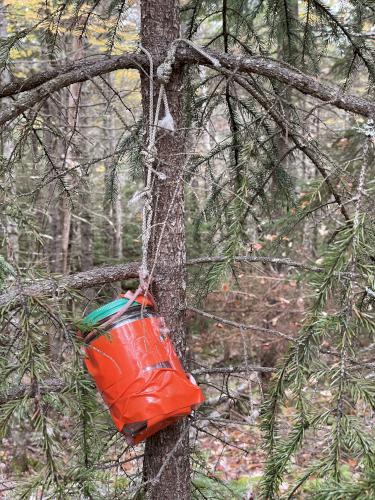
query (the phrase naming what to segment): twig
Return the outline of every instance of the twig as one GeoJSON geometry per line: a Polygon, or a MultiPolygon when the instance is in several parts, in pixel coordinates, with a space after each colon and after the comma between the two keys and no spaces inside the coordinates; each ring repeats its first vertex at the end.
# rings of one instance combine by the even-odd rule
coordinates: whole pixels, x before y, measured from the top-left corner
{"type": "Polygon", "coordinates": [[[267,373],[276,371],[276,369],[271,367],[256,366],[252,365],[247,366],[239,365],[241,366],[219,367],[195,370],[190,372],[195,376],[210,374],[228,374],[237,373],[256,372],[267,373]]]}
{"type": "Polygon", "coordinates": [[[279,331],[262,327],[255,325],[251,325],[243,324],[223,318],[190,306],[188,306],[187,309],[196,313],[200,315],[224,324],[243,330],[251,330],[263,332],[269,334],[274,335],[292,342],[298,342],[295,338],[289,336],[279,331]]]}

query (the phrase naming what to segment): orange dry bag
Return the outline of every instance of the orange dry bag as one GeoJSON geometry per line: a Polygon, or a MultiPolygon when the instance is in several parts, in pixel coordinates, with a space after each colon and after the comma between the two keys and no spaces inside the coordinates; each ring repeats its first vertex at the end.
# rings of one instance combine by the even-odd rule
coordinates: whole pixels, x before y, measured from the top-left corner
{"type": "Polygon", "coordinates": [[[85,344],[85,364],[109,408],[113,420],[118,430],[125,435],[129,443],[138,443],[181,418],[188,415],[204,401],[204,396],[192,377],[185,372],[166,333],[165,320],[155,312],[153,301],[146,296],[138,296],[135,301],[130,291],[118,299],[91,312],[82,322],[86,333],[81,333],[85,344]],[[121,312],[130,299],[131,303],[125,313],[121,312]]]}

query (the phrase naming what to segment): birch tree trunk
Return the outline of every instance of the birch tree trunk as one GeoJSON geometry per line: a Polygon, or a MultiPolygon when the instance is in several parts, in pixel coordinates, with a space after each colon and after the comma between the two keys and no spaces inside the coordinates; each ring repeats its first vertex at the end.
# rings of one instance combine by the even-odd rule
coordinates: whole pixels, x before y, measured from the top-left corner
{"type": "MultiPolygon", "coordinates": [[[[171,331],[171,338],[180,357],[184,361],[186,346],[185,317],[186,284],[185,271],[186,252],[185,245],[184,202],[184,182],[183,178],[184,158],[184,145],[182,88],[183,80],[181,67],[175,67],[172,76],[166,89],[170,108],[175,124],[176,130],[173,134],[164,130],[158,132],[156,144],[157,158],[154,168],[166,174],[164,182],[154,177],[152,193],[154,217],[150,248],[151,260],[155,260],[157,268],[164,278],[153,283],[153,290],[160,312],[164,316],[171,331]]],[[[190,498],[190,480],[189,445],[187,421],[185,420],[156,434],[147,441],[145,450],[144,467],[144,478],[146,482],[146,498],[156,500],[184,500],[190,498]]],[[[141,43],[151,53],[156,67],[162,62],[172,41],[180,36],[179,5],[176,0],[141,0],[141,43]]],[[[146,131],[149,106],[149,79],[141,72],[143,114],[146,131]]],[[[155,77],[154,102],[159,88],[155,77]]]]}
{"type": "MultiPolygon", "coordinates": [[[[123,242],[122,238],[123,234],[122,197],[122,187],[123,181],[121,173],[118,171],[116,180],[117,192],[113,192],[110,201],[105,193],[103,204],[103,209],[106,219],[103,225],[105,236],[105,241],[108,242],[109,251],[109,256],[117,263],[121,263],[123,256],[123,242]]],[[[107,154],[114,155],[116,148],[115,128],[116,124],[115,117],[115,112],[112,108],[112,105],[108,105],[108,111],[104,117],[104,121],[107,149],[107,154]]],[[[111,176],[113,157],[110,157],[105,163],[105,183],[107,183],[111,176]]],[[[113,85],[111,73],[104,78],[110,87],[113,85]]],[[[105,86],[102,92],[107,96],[108,104],[110,101],[111,95],[105,86]]]]}
{"type": "MultiPolygon", "coordinates": [[[[76,158],[76,151],[74,151],[74,143],[75,137],[79,124],[79,105],[81,90],[81,83],[74,83],[69,88],[68,100],[67,121],[68,128],[62,169],[73,169],[76,158]]],[[[60,269],[63,274],[67,274],[70,270],[70,260],[69,252],[71,240],[72,226],[72,212],[71,201],[67,193],[63,192],[60,202],[61,224],[61,252],[59,252],[61,256],[60,269]]],[[[72,40],[72,44],[73,60],[79,60],[82,56],[82,42],[78,37],[74,36],[72,40]]],[[[69,188],[72,177],[69,173],[65,178],[68,182],[69,188]]]]}
{"type": "MultiPolygon", "coordinates": [[[[13,143],[11,134],[11,130],[7,129],[1,135],[1,154],[6,167],[4,193],[11,198],[16,195],[16,187],[15,170],[11,164],[12,162],[13,143]]],[[[7,257],[8,261],[14,264],[18,264],[19,252],[19,234],[17,221],[8,214],[5,219],[7,257]]],[[[6,6],[3,0],[0,0],[0,37],[5,40],[7,37],[7,23],[5,11],[6,6]]],[[[8,69],[4,68],[1,73],[0,78],[1,85],[9,84],[11,80],[11,76],[8,69]]],[[[3,102],[3,106],[7,107],[10,103],[10,100],[6,99],[3,102]]]]}

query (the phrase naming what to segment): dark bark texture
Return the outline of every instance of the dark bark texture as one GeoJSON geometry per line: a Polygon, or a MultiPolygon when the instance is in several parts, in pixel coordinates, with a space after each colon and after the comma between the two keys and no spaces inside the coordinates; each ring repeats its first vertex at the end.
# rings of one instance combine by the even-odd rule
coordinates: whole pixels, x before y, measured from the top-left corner
{"type": "MultiPolygon", "coordinates": [[[[165,173],[166,179],[162,181],[155,177],[152,191],[153,223],[150,245],[151,260],[155,262],[155,273],[162,278],[154,281],[153,290],[160,312],[164,316],[171,331],[171,338],[182,361],[184,360],[186,345],[185,320],[186,285],[185,270],[186,259],[184,211],[184,182],[183,178],[184,158],[184,145],[182,87],[182,67],[175,67],[169,83],[166,88],[170,108],[176,127],[176,132],[160,131],[156,138],[157,160],[154,168],[165,173]]],[[[146,444],[144,462],[144,474],[146,498],[156,500],[184,500],[190,498],[189,440],[186,420],[173,425],[151,437],[146,444]]],[[[179,37],[180,31],[178,2],[174,0],[142,0],[141,5],[141,39],[143,47],[150,51],[156,66],[164,59],[172,42],[179,37]]],[[[147,130],[147,118],[149,114],[149,78],[143,74],[141,78],[144,122],[147,130]]],[[[154,102],[156,102],[159,86],[155,78],[154,102]]]]}
{"type": "Polygon", "coordinates": [[[40,280],[34,280],[31,284],[24,283],[11,288],[5,293],[0,296],[0,307],[4,307],[11,308],[22,304],[28,298],[56,297],[70,289],[80,290],[89,288],[95,286],[137,277],[139,270],[139,263],[130,263],[125,265],[108,266],[66,276],[40,280]]]}
{"type": "MultiPolygon", "coordinates": [[[[0,89],[0,98],[18,95],[16,102],[0,113],[0,126],[15,118],[36,104],[46,99],[54,92],[77,82],[83,82],[104,74],[121,69],[138,69],[142,66],[147,67],[148,60],[144,54],[136,53],[128,53],[121,56],[105,56],[76,64],[65,65],[59,68],[48,70],[20,81],[14,82],[0,89]]],[[[334,86],[323,82],[317,77],[306,74],[285,63],[261,56],[246,57],[207,50],[207,53],[216,58],[224,68],[236,73],[251,74],[258,74],[278,81],[295,88],[304,94],[313,96],[335,107],[370,118],[375,118],[375,103],[369,99],[346,93],[334,86]]],[[[210,61],[193,49],[180,44],[175,56],[179,64],[197,64],[207,66],[213,66],[210,61]]],[[[155,62],[162,62],[161,56],[163,51],[161,46],[156,49],[158,53],[155,62]]],[[[155,22],[159,24],[163,14],[159,14],[155,22]]]]}

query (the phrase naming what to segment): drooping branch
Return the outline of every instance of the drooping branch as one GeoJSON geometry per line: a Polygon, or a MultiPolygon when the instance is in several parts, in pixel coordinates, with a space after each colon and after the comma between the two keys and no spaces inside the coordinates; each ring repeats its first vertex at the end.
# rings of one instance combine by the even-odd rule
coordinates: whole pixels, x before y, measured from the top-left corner
{"type": "Polygon", "coordinates": [[[0,406],[7,403],[7,402],[22,399],[25,397],[34,397],[38,395],[42,396],[42,395],[46,394],[62,392],[67,388],[67,384],[63,380],[57,379],[48,379],[42,383],[37,386],[29,384],[21,384],[11,387],[7,390],[0,393],[0,406]]]}
{"type": "MultiPolygon", "coordinates": [[[[11,386],[6,390],[0,391],[0,405],[3,405],[9,402],[19,400],[25,398],[33,398],[37,396],[41,396],[53,393],[61,393],[69,389],[69,383],[61,379],[53,378],[39,382],[38,386],[30,384],[20,384],[11,386]]],[[[197,377],[201,377],[205,375],[227,375],[253,372],[264,373],[271,373],[277,370],[275,368],[262,366],[250,365],[249,366],[239,365],[240,366],[220,367],[206,367],[197,369],[191,371],[191,374],[197,377]]]]}
{"type": "MultiPolygon", "coordinates": [[[[277,80],[300,91],[301,93],[315,97],[338,108],[365,116],[371,118],[375,118],[375,104],[373,101],[357,96],[344,93],[340,88],[327,84],[321,82],[318,77],[308,75],[289,65],[284,62],[277,61],[271,58],[261,56],[247,57],[209,51],[210,55],[218,60],[223,67],[237,73],[256,74],[277,80]]],[[[195,62],[203,65],[210,66],[210,63],[201,55],[194,51],[185,49],[181,49],[179,53],[182,62],[191,64],[195,62]]]]}
{"type": "MultiPolygon", "coordinates": [[[[21,79],[21,78],[14,79],[0,88],[0,98],[14,96],[21,93],[32,90],[49,81],[57,77],[82,68],[88,74],[90,66],[94,64],[100,65],[105,59],[101,57],[91,58],[87,60],[80,60],[57,66],[55,66],[39,73],[36,73],[29,77],[21,79]]],[[[119,57],[124,58],[124,55],[119,57]]],[[[120,59],[118,57],[114,59],[120,59]]]]}
{"type": "Polygon", "coordinates": [[[252,85],[245,79],[234,75],[234,80],[252,95],[268,113],[283,132],[286,135],[290,137],[298,149],[304,153],[312,162],[322,176],[329,191],[333,197],[346,221],[350,221],[350,217],[343,203],[340,195],[332,182],[330,176],[322,162],[319,152],[301,136],[292,123],[285,123],[284,117],[278,112],[273,103],[263,95],[252,85]]]}
{"type": "MultiPolygon", "coordinates": [[[[75,83],[87,81],[97,76],[121,69],[140,69],[146,62],[145,57],[138,53],[129,53],[121,56],[111,57],[105,57],[94,62],[89,62],[85,63],[81,62],[75,65],[64,66],[63,68],[48,71],[39,75],[34,75],[23,82],[13,83],[13,87],[17,92],[10,94],[20,93],[18,97],[11,106],[9,106],[0,113],[0,125],[4,125],[7,122],[17,117],[31,107],[47,98],[56,91],[69,86],[75,83]],[[31,89],[23,93],[24,88],[31,89]]],[[[0,94],[0,97],[5,97],[9,92],[12,87],[4,87],[5,94],[0,94]]]]}
{"type": "MultiPolygon", "coordinates": [[[[132,52],[119,56],[105,56],[88,61],[80,61],[79,63],[66,65],[45,71],[23,80],[14,82],[0,89],[0,98],[18,95],[17,99],[14,104],[0,113],[0,126],[15,118],[25,111],[55,92],[74,83],[89,80],[97,76],[121,69],[135,69],[146,68],[148,63],[144,55],[136,52],[132,52]]],[[[344,93],[341,89],[321,82],[318,78],[304,73],[284,63],[263,56],[245,57],[211,51],[206,51],[210,56],[219,61],[222,67],[235,73],[256,74],[277,80],[306,94],[317,98],[338,108],[371,118],[375,117],[375,103],[369,99],[344,93]]],[[[212,62],[193,49],[181,44],[176,53],[176,62],[183,64],[197,64],[207,66],[212,66],[212,62]]],[[[156,66],[163,61],[155,61],[156,66]]]]}
{"type": "MultiPolygon", "coordinates": [[[[6,307],[13,308],[23,303],[26,298],[39,298],[63,295],[65,291],[71,289],[78,290],[82,290],[109,283],[138,277],[140,263],[136,262],[125,264],[95,268],[91,270],[70,275],[47,279],[37,280],[30,283],[25,283],[12,287],[6,292],[0,295],[0,307],[6,307]]],[[[281,265],[307,271],[320,273],[325,272],[325,268],[294,261],[288,258],[282,258],[250,255],[248,256],[238,256],[233,259],[238,263],[256,263],[281,265]]],[[[219,263],[225,261],[227,257],[221,256],[205,256],[187,261],[187,265],[190,266],[219,263]]],[[[341,273],[342,277],[346,276],[351,279],[356,276],[349,273],[341,273]]],[[[155,279],[159,279],[156,275],[155,279]]]]}

